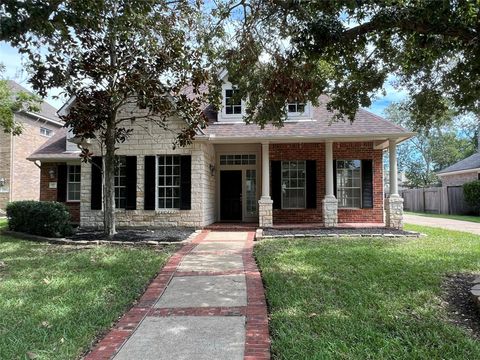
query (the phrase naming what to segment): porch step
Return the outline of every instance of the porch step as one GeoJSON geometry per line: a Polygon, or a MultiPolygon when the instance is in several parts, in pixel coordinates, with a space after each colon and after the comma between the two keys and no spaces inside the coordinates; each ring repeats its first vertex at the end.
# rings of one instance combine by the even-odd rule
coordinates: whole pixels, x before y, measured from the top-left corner
{"type": "Polygon", "coordinates": [[[254,231],[258,228],[258,223],[227,223],[221,222],[223,223],[214,223],[204,227],[203,229],[207,230],[216,231],[254,231]]]}

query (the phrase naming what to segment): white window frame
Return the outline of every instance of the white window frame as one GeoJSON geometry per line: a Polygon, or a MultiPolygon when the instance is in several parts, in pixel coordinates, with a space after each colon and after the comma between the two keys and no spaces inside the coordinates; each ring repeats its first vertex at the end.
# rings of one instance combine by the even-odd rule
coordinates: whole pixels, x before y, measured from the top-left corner
{"type": "Polygon", "coordinates": [[[116,160],[114,174],[114,193],[115,208],[118,209],[126,209],[126,203],[127,199],[126,188],[127,188],[126,183],[127,179],[126,168],[126,156],[120,155],[119,155],[116,160]],[[117,196],[117,189],[125,189],[125,197],[123,197],[117,196]],[[115,185],[115,184],[118,178],[119,182],[122,177],[126,178],[125,179],[125,185],[115,185]],[[121,207],[117,207],[117,199],[119,203],[123,198],[125,202],[125,206],[121,207]],[[125,168],[124,176],[120,176],[120,175],[119,171],[121,167],[125,168]]]}
{"type": "MultiPolygon", "coordinates": [[[[181,187],[181,155],[172,154],[172,155],[167,154],[165,155],[157,155],[156,158],[156,206],[155,204],[156,209],[161,211],[176,210],[180,210],[181,203],[181,193],[180,195],[181,187]],[[174,157],[178,157],[179,161],[178,165],[179,171],[178,177],[179,179],[179,185],[159,185],[159,160],[162,156],[166,161],[166,158],[174,157]],[[178,207],[159,207],[160,198],[159,193],[160,188],[178,188],[179,192],[179,197],[172,197],[174,196],[168,198],[164,197],[165,203],[167,199],[172,199],[172,205],[174,200],[178,198],[178,207]]],[[[172,174],[172,180],[172,184],[174,178],[172,174]]],[[[166,168],[165,162],[163,167],[166,168]]],[[[166,176],[165,174],[162,176],[166,176]]],[[[172,170],[173,173],[173,167],[172,170]]]]}
{"type": "Polygon", "coordinates": [[[81,165],[77,164],[67,164],[67,197],[66,195],[67,202],[80,202],[81,198],[81,165]],[[80,188],[78,192],[80,198],[76,199],[70,199],[70,188],[71,184],[79,184],[80,188]],[[70,179],[71,167],[75,167],[74,166],[79,168],[80,170],[79,174],[80,176],[80,181],[75,181],[71,182],[70,179]]]}
{"type": "Polygon", "coordinates": [[[217,124],[224,122],[226,123],[231,122],[242,122],[245,115],[245,103],[246,105],[245,99],[241,99],[241,114],[227,114],[225,104],[226,106],[226,90],[236,90],[236,87],[230,82],[227,79],[222,85],[222,98],[221,111],[219,112],[217,124]]]}
{"type": "Polygon", "coordinates": [[[362,195],[363,191],[362,182],[362,161],[359,159],[337,159],[336,164],[335,175],[337,180],[336,183],[336,191],[338,203],[338,209],[361,209],[363,204],[362,203],[362,195]],[[338,173],[339,170],[346,171],[353,171],[348,169],[338,169],[339,162],[343,162],[345,161],[359,161],[359,186],[341,187],[339,186],[340,184],[338,173]],[[344,189],[359,189],[359,206],[353,206],[353,204],[349,204],[346,206],[342,206],[340,202],[339,195],[339,188],[344,189]]]}
{"type": "Polygon", "coordinates": [[[310,102],[309,101],[303,102],[296,101],[294,102],[290,102],[290,101],[286,103],[287,117],[286,121],[310,120],[312,119],[312,107],[310,102]],[[293,105],[291,104],[295,104],[297,107],[299,103],[304,105],[304,111],[302,112],[290,112],[289,109],[289,105],[293,105]]]}
{"type": "Polygon", "coordinates": [[[240,99],[240,104],[228,105],[227,104],[227,91],[232,91],[232,96],[235,92],[239,90],[234,87],[229,87],[231,88],[225,88],[223,94],[224,94],[223,99],[223,107],[224,115],[228,117],[241,117],[243,114],[243,100],[240,99]],[[239,107],[240,105],[240,113],[236,113],[232,112],[233,113],[229,114],[226,112],[227,106],[231,106],[233,112],[235,107],[239,107]]]}
{"type": "Polygon", "coordinates": [[[54,131],[51,129],[41,126],[40,129],[40,135],[44,136],[45,137],[52,137],[54,135],[54,131]]]}
{"type": "MultiPolygon", "coordinates": [[[[288,160],[284,161],[281,161],[281,208],[285,210],[294,209],[292,210],[297,210],[306,209],[307,185],[306,187],[307,180],[306,167],[306,161],[304,160],[288,160]],[[304,181],[304,186],[302,187],[298,187],[294,188],[290,187],[284,189],[283,187],[284,181],[283,170],[284,163],[292,163],[294,162],[299,163],[303,163],[304,165],[305,176],[304,181]],[[284,190],[288,190],[286,189],[294,189],[299,190],[303,189],[304,191],[303,207],[285,207],[284,204],[284,190]]],[[[297,176],[297,180],[299,179],[297,176]]]]}

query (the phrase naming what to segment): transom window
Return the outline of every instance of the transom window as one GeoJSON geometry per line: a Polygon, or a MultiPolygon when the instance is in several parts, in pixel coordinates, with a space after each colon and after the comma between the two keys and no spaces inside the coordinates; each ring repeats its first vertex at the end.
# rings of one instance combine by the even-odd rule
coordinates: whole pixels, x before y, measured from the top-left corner
{"type": "Polygon", "coordinates": [[[180,156],[168,155],[158,156],[158,209],[180,209],[180,156]]]}
{"type": "Polygon", "coordinates": [[[338,206],[344,208],[361,208],[361,160],[337,160],[337,194],[338,206]]]}
{"type": "Polygon", "coordinates": [[[44,136],[51,137],[53,134],[53,130],[43,127],[40,127],[40,134],[44,136]]]}
{"type": "Polygon", "coordinates": [[[229,155],[231,154],[227,155],[220,155],[220,165],[255,165],[256,163],[256,155],[254,154],[235,154],[229,155]]]}
{"type": "Polygon", "coordinates": [[[238,91],[238,90],[231,89],[227,89],[225,92],[225,113],[230,115],[235,114],[241,114],[242,112],[242,108],[241,99],[235,99],[234,96],[238,91]]]}
{"type": "Polygon", "coordinates": [[[287,105],[288,111],[288,113],[304,113],[305,111],[305,103],[296,101],[289,101],[287,105]]]}
{"type": "Polygon", "coordinates": [[[81,165],[68,165],[67,170],[67,201],[80,201],[81,176],[81,165]]]}
{"type": "Polygon", "coordinates": [[[287,209],[297,209],[306,207],[306,161],[282,161],[281,166],[282,182],[282,208],[287,209]]]}
{"type": "Polygon", "coordinates": [[[126,172],[126,156],[118,156],[115,168],[114,180],[115,202],[115,208],[126,208],[126,179],[127,181],[126,172]]]}

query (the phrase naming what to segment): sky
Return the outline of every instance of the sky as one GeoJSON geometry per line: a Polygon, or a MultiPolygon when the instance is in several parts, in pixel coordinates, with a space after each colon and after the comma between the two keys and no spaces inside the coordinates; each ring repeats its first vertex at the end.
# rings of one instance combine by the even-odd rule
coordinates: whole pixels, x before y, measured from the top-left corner
{"type": "MultiPolygon", "coordinates": [[[[4,63],[6,70],[4,78],[13,80],[30,90],[31,88],[27,81],[28,77],[24,67],[24,61],[16,49],[5,43],[0,42],[0,63],[4,63]]],[[[367,110],[384,117],[384,109],[392,102],[400,101],[407,96],[404,92],[394,89],[392,85],[386,83],[385,87],[386,95],[381,94],[377,96],[377,98],[367,110]]],[[[55,98],[62,91],[56,90],[49,93],[45,100],[58,109],[62,106],[65,101],[63,98],[55,98]]]]}

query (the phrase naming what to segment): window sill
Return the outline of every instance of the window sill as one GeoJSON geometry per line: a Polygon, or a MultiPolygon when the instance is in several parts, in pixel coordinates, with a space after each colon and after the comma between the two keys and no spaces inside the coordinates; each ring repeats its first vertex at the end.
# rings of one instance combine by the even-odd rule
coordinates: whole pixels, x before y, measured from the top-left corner
{"type": "Polygon", "coordinates": [[[305,208],[282,208],[278,210],[305,210],[308,208],[303,207],[305,208]]]}
{"type": "Polygon", "coordinates": [[[355,207],[338,207],[338,210],[362,210],[365,208],[355,207]]]}
{"type": "Polygon", "coordinates": [[[158,214],[175,214],[180,213],[180,209],[157,209],[154,211],[158,214]]]}

